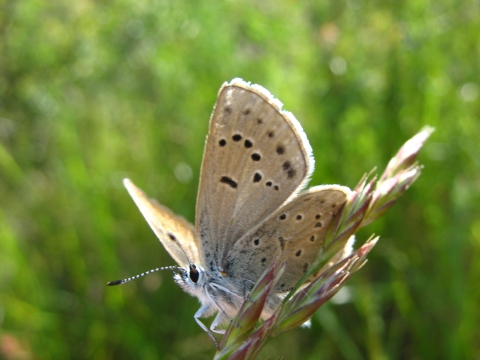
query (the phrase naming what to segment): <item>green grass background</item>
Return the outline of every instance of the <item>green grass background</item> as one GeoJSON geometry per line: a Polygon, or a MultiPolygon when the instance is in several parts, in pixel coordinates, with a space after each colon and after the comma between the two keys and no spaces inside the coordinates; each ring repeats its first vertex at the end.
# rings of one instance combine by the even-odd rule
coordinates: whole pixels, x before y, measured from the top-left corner
{"type": "Polygon", "coordinates": [[[270,341],[261,354],[261,359],[479,359],[480,346],[480,5],[475,1],[423,0],[395,1],[354,0],[306,1],[208,1],[164,0],[77,1],[0,0],[0,359],[210,359],[215,351],[212,343],[192,318],[200,305],[174,284],[168,271],[116,288],[106,288],[107,281],[137,274],[154,267],[174,264],[155,237],[122,186],[121,179],[128,176],[153,197],[193,222],[199,171],[208,121],[221,84],[237,76],[267,88],[300,120],[314,150],[317,165],[310,185],[337,183],[353,187],[364,173],[377,166],[380,172],[402,143],[428,123],[437,129],[418,157],[425,168],[419,180],[383,218],[359,233],[359,243],[374,232],[382,238],[369,257],[369,263],[347,283],[348,295],[341,304],[328,303],[315,314],[311,330],[297,329],[270,341]]]}

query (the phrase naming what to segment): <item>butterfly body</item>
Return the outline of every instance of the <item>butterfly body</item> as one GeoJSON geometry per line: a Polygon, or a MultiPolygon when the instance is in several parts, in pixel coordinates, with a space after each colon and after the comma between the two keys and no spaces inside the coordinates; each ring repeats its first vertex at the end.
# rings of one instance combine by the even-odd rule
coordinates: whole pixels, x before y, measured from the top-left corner
{"type": "Polygon", "coordinates": [[[299,194],[314,169],[310,145],[300,125],[291,113],[281,110],[281,103],[262,87],[236,79],[222,86],[212,115],[203,158],[197,202],[195,227],[154,200],[150,199],[127,178],[124,184],[150,226],[179,267],[174,279],[187,293],[198,298],[202,305],[194,317],[198,324],[211,335],[206,327],[199,319],[218,313],[210,329],[222,333],[222,326],[231,322],[244,301],[248,301],[249,292],[260,276],[274,260],[286,263],[286,269],[268,299],[262,316],[264,320],[273,313],[289,290],[298,282],[321,250],[328,228],[351,192],[348,188],[336,185],[317,186],[299,194]]]}

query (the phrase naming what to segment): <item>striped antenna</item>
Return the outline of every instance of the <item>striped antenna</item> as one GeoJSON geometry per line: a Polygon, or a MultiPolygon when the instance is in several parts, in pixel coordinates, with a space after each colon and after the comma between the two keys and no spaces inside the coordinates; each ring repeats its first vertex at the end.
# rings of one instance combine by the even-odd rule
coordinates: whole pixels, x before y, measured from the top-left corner
{"type": "Polygon", "coordinates": [[[170,266],[166,267],[163,267],[150,270],[135,276],[128,278],[120,280],[116,280],[108,282],[107,285],[110,286],[120,285],[127,282],[134,280],[149,274],[163,270],[176,270],[179,268],[176,266],[170,266]]]}

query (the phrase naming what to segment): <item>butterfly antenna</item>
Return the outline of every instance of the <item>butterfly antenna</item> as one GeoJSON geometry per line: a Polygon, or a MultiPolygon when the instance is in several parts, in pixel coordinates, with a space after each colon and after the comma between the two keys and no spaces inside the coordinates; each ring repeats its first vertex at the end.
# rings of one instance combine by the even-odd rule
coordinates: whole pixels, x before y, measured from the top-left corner
{"type": "Polygon", "coordinates": [[[180,243],[178,243],[182,251],[187,259],[187,260],[189,264],[189,265],[193,265],[194,263],[190,258],[188,255],[188,254],[180,243]]]}
{"type": "Polygon", "coordinates": [[[177,238],[174,234],[169,232],[167,234],[170,239],[171,240],[176,242],[176,243],[180,248],[184,254],[190,266],[194,264],[193,262],[188,255],[188,254],[185,249],[177,238]]]}
{"type": "Polygon", "coordinates": [[[110,286],[120,285],[127,282],[134,280],[149,274],[163,270],[176,270],[179,268],[176,266],[170,266],[166,267],[163,267],[150,270],[135,276],[128,278],[120,280],[116,280],[108,282],[107,285],[110,286]]]}

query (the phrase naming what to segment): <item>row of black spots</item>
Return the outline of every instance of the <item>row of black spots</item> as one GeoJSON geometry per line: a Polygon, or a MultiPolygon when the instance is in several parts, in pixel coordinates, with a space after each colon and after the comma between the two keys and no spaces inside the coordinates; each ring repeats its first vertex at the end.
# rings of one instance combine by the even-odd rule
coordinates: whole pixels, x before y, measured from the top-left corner
{"type": "Polygon", "coordinates": [[[258,246],[260,242],[260,241],[258,238],[253,241],[253,242],[255,246],[258,246]]]}
{"type": "Polygon", "coordinates": [[[303,272],[306,273],[308,269],[309,265],[308,263],[304,263],[303,268],[303,272]]]}
{"type": "Polygon", "coordinates": [[[278,191],[279,190],[279,186],[277,185],[273,185],[273,184],[272,181],[268,181],[264,184],[268,187],[272,187],[273,186],[273,189],[278,191]]]}
{"type": "Polygon", "coordinates": [[[299,249],[295,254],[296,257],[300,257],[302,254],[302,249],[299,249]]]}
{"type": "Polygon", "coordinates": [[[316,239],[315,235],[310,235],[312,236],[308,239],[312,242],[314,242],[316,239]]]}
{"type": "Polygon", "coordinates": [[[287,177],[290,179],[294,177],[296,174],[296,170],[294,169],[289,161],[285,161],[282,166],[282,169],[287,173],[287,177]]]}
{"type": "Polygon", "coordinates": [[[322,222],[317,222],[314,227],[317,228],[321,228],[323,226],[322,222]]]}
{"type": "MultiPolygon", "coordinates": [[[[232,140],[235,142],[240,142],[242,139],[243,138],[241,134],[236,134],[232,136],[232,140]]],[[[251,140],[247,139],[244,142],[245,149],[246,148],[251,148],[253,147],[253,143],[251,140]]],[[[220,139],[219,142],[219,146],[222,147],[226,146],[227,142],[227,140],[225,139],[220,139]]]]}
{"type": "MultiPolygon", "coordinates": [[[[285,213],[281,214],[278,218],[280,220],[284,220],[286,219],[288,215],[285,213]]],[[[303,219],[303,215],[301,214],[297,214],[295,217],[295,218],[297,221],[301,221],[303,219]]]]}
{"type": "MultiPolygon", "coordinates": [[[[251,156],[252,160],[255,161],[260,161],[261,159],[261,155],[258,153],[253,153],[251,156]]],[[[244,142],[245,149],[246,148],[251,148],[253,145],[252,141],[248,139],[247,138],[244,142]]],[[[242,136],[240,134],[236,134],[232,136],[232,139],[236,142],[238,142],[242,140],[242,136]]]]}
{"type": "Polygon", "coordinates": [[[255,172],[253,178],[253,182],[256,183],[260,182],[262,179],[262,175],[259,171],[255,172]]]}
{"type": "MultiPolygon", "coordinates": [[[[233,110],[232,110],[231,106],[225,106],[224,109],[224,113],[227,113],[225,114],[229,115],[231,114],[233,110]]],[[[251,109],[249,107],[242,112],[245,115],[249,115],[251,113],[251,109]]],[[[261,118],[257,118],[257,124],[263,124],[263,119],[261,118]]]]}
{"type": "Polygon", "coordinates": [[[283,283],[279,286],[283,289],[281,291],[282,293],[290,291],[294,289],[294,287],[289,288],[285,288],[286,284],[284,283],[283,283]]]}
{"type": "Polygon", "coordinates": [[[236,189],[238,185],[238,183],[231,178],[227,176],[222,176],[220,180],[221,183],[225,184],[230,186],[231,188],[236,189]]]}

